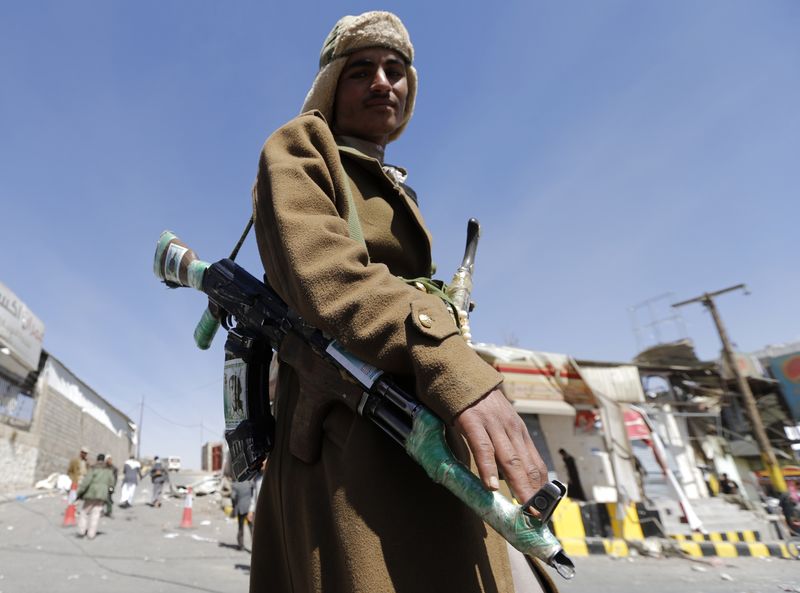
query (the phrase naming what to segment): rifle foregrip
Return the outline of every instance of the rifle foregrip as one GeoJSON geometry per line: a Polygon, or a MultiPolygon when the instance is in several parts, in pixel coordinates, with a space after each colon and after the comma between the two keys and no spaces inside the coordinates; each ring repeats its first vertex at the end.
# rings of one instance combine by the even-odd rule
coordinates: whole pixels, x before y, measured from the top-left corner
{"type": "Polygon", "coordinates": [[[207,307],[194,331],[194,340],[199,349],[205,350],[209,348],[214,338],[216,333],[220,326],[220,322],[216,319],[207,307]]]}

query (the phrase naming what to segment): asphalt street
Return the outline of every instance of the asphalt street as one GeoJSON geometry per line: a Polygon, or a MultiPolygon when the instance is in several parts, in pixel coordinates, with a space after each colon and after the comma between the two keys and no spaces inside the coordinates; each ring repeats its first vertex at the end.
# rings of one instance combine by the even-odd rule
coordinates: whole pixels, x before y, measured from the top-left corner
{"type": "MultiPolygon", "coordinates": [[[[66,497],[61,495],[35,494],[22,500],[14,498],[0,505],[0,593],[39,593],[46,591],[93,593],[142,593],[184,593],[191,591],[214,593],[245,593],[248,589],[250,557],[249,552],[236,550],[236,521],[226,518],[215,496],[194,497],[192,513],[193,528],[180,529],[183,512],[183,499],[165,498],[160,508],[148,507],[150,483],[145,483],[137,490],[134,507],[128,509],[114,508],[113,519],[102,518],[96,540],[78,539],[76,527],[62,527],[66,497]]],[[[249,548],[249,534],[244,542],[249,548]]]]}
{"type": "MultiPolygon", "coordinates": [[[[23,499],[0,499],[0,593],[40,593],[47,590],[68,593],[157,593],[184,593],[191,591],[214,593],[247,593],[250,558],[249,552],[235,550],[236,523],[223,515],[216,496],[194,497],[192,529],[180,529],[184,501],[180,499],[165,499],[162,508],[147,507],[149,483],[137,492],[136,505],[130,509],[114,508],[114,519],[101,519],[99,536],[93,541],[76,538],[76,528],[61,527],[67,499],[62,495],[36,494],[23,499]]],[[[774,558],[711,558],[701,559],[625,557],[591,556],[574,559],[578,575],[570,582],[552,573],[562,593],[766,593],[800,592],[800,561],[774,558]]],[[[183,476],[175,482],[187,481],[183,476]]]]}
{"type": "Polygon", "coordinates": [[[710,558],[698,559],[630,557],[616,558],[609,556],[598,555],[574,559],[577,575],[570,582],[556,577],[560,593],[761,593],[800,592],[800,561],[774,558],[710,558]]]}

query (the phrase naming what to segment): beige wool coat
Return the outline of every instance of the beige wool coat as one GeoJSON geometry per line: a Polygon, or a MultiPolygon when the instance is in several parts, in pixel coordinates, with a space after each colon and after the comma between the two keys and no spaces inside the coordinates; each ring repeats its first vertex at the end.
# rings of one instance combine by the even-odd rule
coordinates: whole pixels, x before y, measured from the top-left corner
{"type": "MultiPolygon", "coordinates": [[[[505,542],[445,489],[433,483],[408,455],[368,420],[354,414],[361,390],[322,363],[301,342],[288,337],[281,346],[277,396],[277,436],[258,502],[251,570],[251,592],[415,592],[504,593],[513,591],[505,542]]],[[[325,119],[317,112],[309,112],[292,120],[269,137],[261,154],[254,196],[255,229],[259,250],[270,285],[308,322],[339,340],[349,351],[398,378],[447,423],[499,384],[502,377],[467,346],[440,300],[415,289],[396,277],[428,276],[431,266],[430,238],[412,193],[386,175],[377,160],[348,149],[340,150],[325,119]],[[368,248],[349,236],[346,185],[350,187],[368,248]]],[[[462,459],[470,459],[462,438],[450,436],[451,446],[462,459]]]]}

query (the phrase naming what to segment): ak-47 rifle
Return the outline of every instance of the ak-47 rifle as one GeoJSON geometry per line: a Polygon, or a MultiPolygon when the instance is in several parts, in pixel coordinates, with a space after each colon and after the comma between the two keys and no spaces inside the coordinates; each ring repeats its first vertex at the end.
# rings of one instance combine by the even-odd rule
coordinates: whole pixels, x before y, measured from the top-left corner
{"type": "MultiPolygon", "coordinates": [[[[154,274],[171,288],[192,287],[206,294],[216,315],[207,310],[194,333],[198,347],[207,348],[220,322],[227,331],[224,398],[225,402],[226,434],[236,480],[244,480],[253,476],[272,447],[275,424],[269,410],[266,375],[272,351],[278,349],[284,336],[291,333],[305,341],[321,358],[342,371],[364,390],[357,413],[370,419],[422,466],[431,479],[447,488],[519,551],[545,561],[566,578],[574,577],[574,566],[546,524],[567,489],[557,481],[549,482],[525,504],[515,504],[500,493],[487,490],[476,476],[454,456],[446,443],[442,421],[380,370],[348,353],[338,342],[305,323],[270,287],[227,258],[214,263],[202,261],[170,231],[164,231],[159,239],[154,260],[154,274]]],[[[462,276],[458,293],[450,295],[456,303],[457,310],[468,311],[471,279],[462,276]]],[[[473,240],[468,239],[464,268],[470,271],[477,241],[477,224],[475,220],[473,240]]]]}

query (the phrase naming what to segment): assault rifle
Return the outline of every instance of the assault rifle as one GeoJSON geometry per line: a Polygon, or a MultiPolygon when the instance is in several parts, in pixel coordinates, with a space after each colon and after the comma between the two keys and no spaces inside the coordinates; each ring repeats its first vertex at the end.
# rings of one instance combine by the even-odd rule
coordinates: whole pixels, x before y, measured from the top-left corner
{"type": "MultiPolygon", "coordinates": [[[[448,489],[523,554],[538,558],[553,566],[564,579],[574,577],[574,566],[546,525],[567,489],[557,481],[549,482],[522,506],[511,501],[500,493],[487,490],[478,477],[454,457],[446,442],[442,421],[380,370],[348,353],[340,344],[304,322],[270,287],[227,258],[214,263],[203,261],[171,232],[164,230],[158,242],[154,260],[154,274],[171,288],[192,287],[207,295],[214,312],[207,310],[194,333],[198,347],[207,348],[220,322],[227,331],[224,398],[225,402],[226,432],[234,474],[239,481],[253,476],[272,447],[274,434],[274,420],[269,410],[269,399],[265,392],[267,368],[273,351],[278,349],[283,338],[291,333],[305,341],[324,361],[341,370],[364,390],[358,407],[358,413],[370,419],[421,465],[432,480],[448,489]]],[[[462,296],[458,301],[460,311],[469,305],[462,296]]]]}

